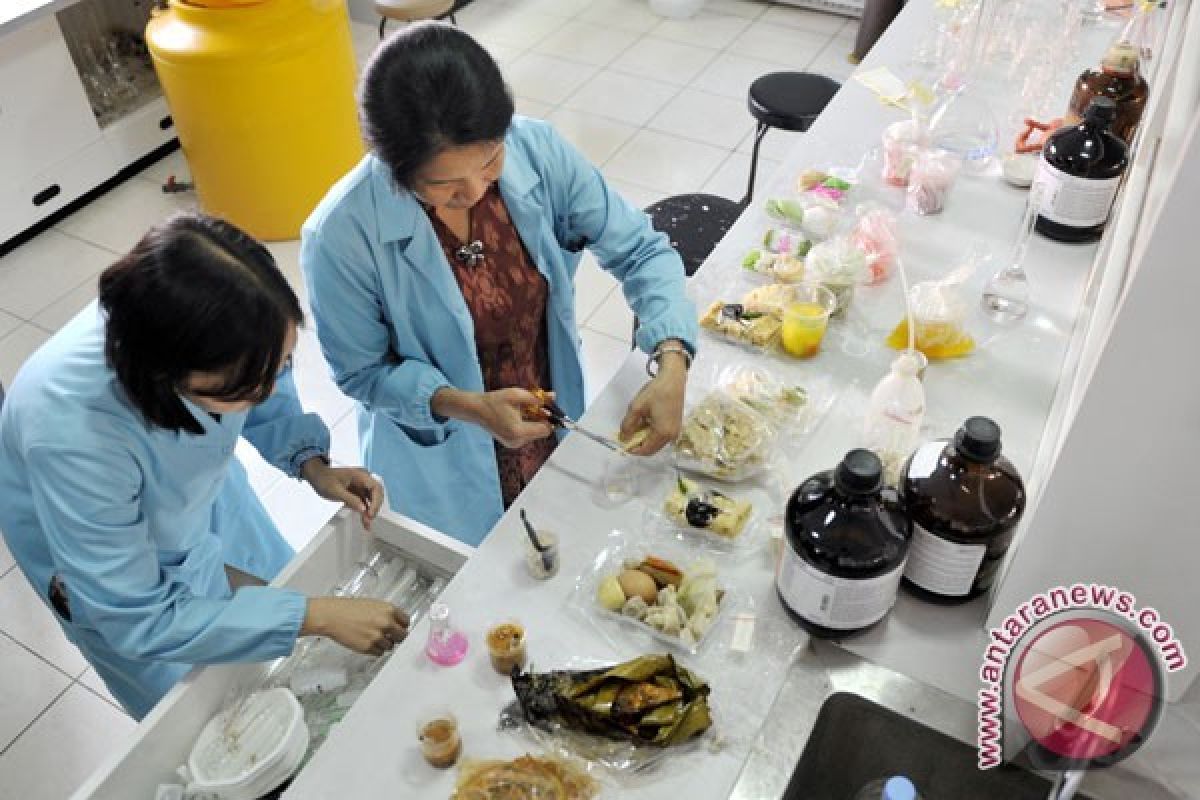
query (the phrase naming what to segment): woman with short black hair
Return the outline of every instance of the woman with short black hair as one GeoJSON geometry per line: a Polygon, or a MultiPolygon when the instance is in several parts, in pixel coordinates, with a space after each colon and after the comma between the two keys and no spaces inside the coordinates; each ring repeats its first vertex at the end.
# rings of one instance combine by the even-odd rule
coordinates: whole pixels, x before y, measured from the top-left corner
{"type": "Polygon", "coordinates": [[[264,247],[230,224],[197,214],[182,214],[157,226],[99,278],[99,305],[87,308],[22,365],[0,413],[0,528],[21,571],[124,708],[139,720],[193,664],[276,659],[291,652],[298,635],[322,634],[360,652],[382,652],[406,634],[407,620],[387,602],[342,598],[306,598],[296,592],[265,586],[293,556],[252,490],[233,448],[242,435],[277,469],[307,480],[321,496],[353,507],[368,525],[382,503],[382,488],[365,470],[330,466],[328,429],[316,415],[302,412],[291,376],[291,355],[303,316],[298,300],[264,247]]]}
{"type": "Polygon", "coordinates": [[[342,390],[359,402],[360,437],[367,466],[383,477],[395,508],[470,544],[478,544],[552,452],[557,440],[545,420],[529,420],[523,410],[538,402],[530,389],[551,389],[568,417],[582,415],[585,401],[573,278],[585,246],[619,282],[640,323],[636,343],[651,356],[653,378],[630,403],[620,434],[641,440],[631,451],[648,456],[675,439],[681,426],[685,381],[696,337],[695,310],[684,294],[684,266],[665,236],[653,230],[646,215],[619,196],[593,167],[546,123],[514,116],[513,101],[495,61],[467,33],[443,23],[419,23],[397,32],[374,54],[361,85],[361,115],[372,152],[331,190],[304,226],[301,257],[323,351],[342,390]]]}

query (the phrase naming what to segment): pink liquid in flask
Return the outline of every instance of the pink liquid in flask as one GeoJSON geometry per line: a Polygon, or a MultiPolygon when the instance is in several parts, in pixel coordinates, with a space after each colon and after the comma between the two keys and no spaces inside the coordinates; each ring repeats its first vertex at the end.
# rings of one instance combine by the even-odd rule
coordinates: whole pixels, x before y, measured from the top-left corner
{"type": "Polygon", "coordinates": [[[468,649],[468,641],[465,635],[451,627],[449,609],[445,604],[435,603],[429,609],[430,630],[425,652],[430,660],[442,666],[455,666],[464,659],[468,649]]]}

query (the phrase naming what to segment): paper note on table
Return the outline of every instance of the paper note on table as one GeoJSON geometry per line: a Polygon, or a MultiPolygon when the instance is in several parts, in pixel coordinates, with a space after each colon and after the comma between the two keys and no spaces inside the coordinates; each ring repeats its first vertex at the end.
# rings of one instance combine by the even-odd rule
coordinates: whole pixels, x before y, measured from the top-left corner
{"type": "Polygon", "coordinates": [[[904,81],[887,67],[878,67],[864,71],[860,71],[855,74],[855,79],[876,94],[883,103],[903,107],[907,104],[908,88],[904,81]]]}

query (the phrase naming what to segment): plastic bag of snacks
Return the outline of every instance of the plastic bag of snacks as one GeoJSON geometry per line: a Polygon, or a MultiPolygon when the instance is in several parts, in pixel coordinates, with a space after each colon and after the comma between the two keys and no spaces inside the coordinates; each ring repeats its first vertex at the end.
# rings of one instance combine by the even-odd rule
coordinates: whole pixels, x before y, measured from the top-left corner
{"type": "Polygon", "coordinates": [[[823,285],[837,297],[837,307],[834,317],[843,316],[853,300],[855,286],[866,282],[869,273],[866,253],[850,236],[837,236],[812,248],[806,261],[806,272],[809,280],[823,285]]]}
{"type": "Polygon", "coordinates": [[[866,256],[868,272],[867,285],[877,285],[887,280],[893,272],[898,251],[898,222],[895,214],[883,208],[866,206],[860,206],[857,212],[857,222],[851,234],[851,240],[866,256]]]}
{"type": "Polygon", "coordinates": [[[785,283],[793,283],[801,281],[804,275],[804,258],[812,246],[812,242],[802,234],[792,230],[771,228],[767,230],[759,246],[749,251],[743,259],[742,264],[744,269],[764,276],[774,281],[785,283]]]}
{"type": "Polygon", "coordinates": [[[806,170],[797,177],[796,190],[806,197],[817,200],[823,200],[839,206],[843,203],[854,185],[846,171],[833,169],[828,171],[816,170],[806,170]]]}
{"type": "Polygon", "coordinates": [[[716,390],[711,392],[691,408],[685,416],[681,433],[675,445],[676,462],[679,467],[723,480],[740,481],[757,475],[770,464],[776,444],[775,431],[767,419],[747,405],[724,391],[716,390]]]}
{"type": "MultiPolygon", "coordinates": [[[[964,265],[940,280],[921,282],[910,288],[910,300],[915,329],[913,337],[914,347],[931,360],[943,360],[968,355],[975,350],[975,341],[964,326],[971,304],[966,300],[964,285],[974,272],[979,255],[972,254],[964,265]]],[[[907,315],[889,335],[887,342],[893,349],[902,350],[909,348],[909,329],[907,315]]]]}
{"type": "Polygon", "coordinates": [[[934,149],[921,149],[917,155],[909,173],[906,204],[908,210],[921,215],[927,215],[939,213],[944,209],[947,197],[955,181],[962,164],[961,157],[946,150],[934,149]]]}
{"type": "Polygon", "coordinates": [[[738,302],[714,301],[699,319],[700,327],[723,339],[761,352],[777,346],[782,328],[783,310],[795,297],[795,288],[789,284],[777,283],[756,288],[748,292],[738,302]]]}

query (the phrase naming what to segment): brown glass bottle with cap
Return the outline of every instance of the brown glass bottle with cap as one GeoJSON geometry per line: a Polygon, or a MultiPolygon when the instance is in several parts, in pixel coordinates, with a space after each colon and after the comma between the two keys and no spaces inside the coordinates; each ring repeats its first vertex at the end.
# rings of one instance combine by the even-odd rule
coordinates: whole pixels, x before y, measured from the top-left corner
{"type": "Polygon", "coordinates": [[[1001,429],[988,417],[972,417],[965,421],[952,440],[933,441],[917,449],[905,465],[901,486],[903,500],[914,530],[904,575],[904,586],[923,599],[950,604],[969,601],[990,589],[1013,539],[1027,500],[1023,481],[1012,463],[1001,455],[1001,429]]]}
{"type": "Polygon", "coordinates": [[[1128,162],[1128,147],[1110,129],[1116,115],[1116,104],[1108,97],[1098,97],[1091,100],[1082,120],[1078,125],[1062,127],[1047,138],[1038,164],[1033,191],[1038,199],[1038,214],[1035,225],[1036,230],[1049,238],[1072,243],[1093,241],[1102,235],[1128,162]]]}
{"type": "Polygon", "coordinates": [[[1127,144],[1131,143],[1146,106],[1149,91],[1147,82],[1140,73],[1140,59],[1139,48],[1131,41],[1117,41],[1108,50],[1099,69],[1092,68],[1084,71],[1077,80],[1065,119],[1067,125],[1079,125],[1092,100],[1098,97],[1106,97],[1112,100],[1116,106],[1115,117],[1111,129],[1113,134],[1127,144]]]}
{"type": "Polygon", "coordinates": [[[792,495],[785,510],[785,540],[776,577],[777,592],[789,613],[812,635],[820,637],[842,637],[864,630],[880,621],[895,604],[912,528],[900,505],[898,493],[884,486],[882,463],[869,449],[850,450],[836,469],[820,472],[803,482],[792,495]]]}

